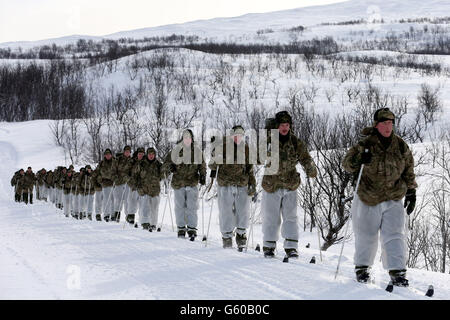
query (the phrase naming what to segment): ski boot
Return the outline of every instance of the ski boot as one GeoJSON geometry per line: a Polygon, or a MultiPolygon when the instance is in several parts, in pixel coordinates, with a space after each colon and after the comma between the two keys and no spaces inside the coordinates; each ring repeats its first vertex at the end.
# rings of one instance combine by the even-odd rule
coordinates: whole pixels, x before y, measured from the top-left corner
{"type": "Polygon", "coordinates": [[[150,225],[149,228],[149,232],[152,232],[156,230],[156,226],[154,225],[150,225]]]}
{"type": "Polygon", "coordinates": [[[286,248],[285,251],[287,257],[290,258],[298,259],[299,255],[297,249],[293,248],[286,248]]]}
{"type": "Polygon", "coordinates": [[[142,224],[143,230],[149,230],[150,226],[150,224],[148,223],[144,223],[142,224]]]}
{"type": "Polygon", "coordinates": [[[110,221],[110,217],[111,216],[108,215],[104,216],[104,220],[105,222],[109,222],[110,221]]]}
{"type": "Polygon", "coordinates": [[[135,216],[134,214],[129,214],[127,215],[126,216],[126,221],[131,224],[134,224],[135,216]]]}
{"type": "Polygon", "coordinates": [[[406,270],[404,269],[402,270],[390,270],[389,273],[392,283],[395,286],[404,287],[408,287],[409,285],[408,281],[405,276],[406,276],[406,270]]]}
{"type": "Polygon", "coordinates": [[[228,248],[232,248],[232,238],[230,237],[228,238],[222,238],[223,242],[223,247],[224,249],[228,248]]]}
{"type": "Polygon", "coordinates": [[[92,220],[92,213],[88,213],[88,218],[91,222],[92,220]]]}
{"type": "Polygon", "coordinates": [[[263,251],[265,259],[266,258],[273,258],[275,255],[275,248],[271,247],[263,247],[263,251]]]}
{"type": "Polygon", "coordinates": [[[121,212],[117,212],[115,216],[115,221],[118,223],[120,223],[121,212]]]}
{"type": "Polygon", "coordinates": [[[193,229],[189,230],[188,231],[188,236],[190,241],[194,241],[197,236],[197,234],[196,230],[191,230],[193,229]]]}
{"type": "Polygon", "coordinates": [[[186,234],[186,230],[183,228],[178,228],[178,238],[182,238],[184,239],[186,234]]]}
{"type": "Polygon", "coordinates": [[[361,283],[368,283],[370,279],[369,268],[368,266],[355,266],[356,280],[361,283]]]}
{"type": "Polygon", "coordinates": [[[236,242],[238,249],[239,252],[242,252],[244,247],[245,247],[247,242],[247,238],[245,233],[241,235],[242,234],[236,233],[236,242]]]}
{"type": "Polygon", "coordinates": [[[118,216],[118,212],[114,212],[111,216],[111,221],[116,221],[116,220],[118,216]]]}
{"type": "Polygon", "coordinates": [[[96,214],[96,221],[101,221],[102,219],[101,218],[101,214],[96,214]]]}

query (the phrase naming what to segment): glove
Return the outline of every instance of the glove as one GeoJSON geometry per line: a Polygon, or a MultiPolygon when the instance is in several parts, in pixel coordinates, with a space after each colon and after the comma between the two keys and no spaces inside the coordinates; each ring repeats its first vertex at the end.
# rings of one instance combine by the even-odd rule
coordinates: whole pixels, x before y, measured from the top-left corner
{"type": "Polygon", "coordinates": [[[204,186],[206,183],[206,177],[204,175],[200,175],[199,180],[200,185],[204,186]]]}
{"type": "Polygon", "coordinates": [[[368,164],[370,163],[372,159],[372,155],[371,152],[363,152],[361,155],[361,164],[368,164]]]}
{"type": "Polygon", "coordinates": [[[406,211],[409,216],[414,210],[416,202],[416,190],[414,189],[408,189],[406,194],[404,204],[404,208],[407,208],[406,211]]]}
{"type": "Polygon", "coordinates": [[[253,184],[249,184],[248,187],[248,195],[252,197],[255,195],[256,191],[256,186],[253,184]]]}

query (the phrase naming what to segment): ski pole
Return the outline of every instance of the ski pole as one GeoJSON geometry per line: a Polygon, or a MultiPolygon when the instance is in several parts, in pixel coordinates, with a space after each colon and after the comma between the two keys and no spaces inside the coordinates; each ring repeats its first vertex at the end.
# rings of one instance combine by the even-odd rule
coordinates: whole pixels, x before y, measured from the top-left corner
{"type": "Polygon", "coordinates": [[[168,197],[166,197],[165,205],[164,207],[162,219],[160,226],[157,230],[157,232],[160,232],[162,228],[164,222],[165,214],[167,206],[168,201],[168,197]]]}
{"type": "MultiPolygon", "coordinates": [[[[205,248],[207,245],[207,240],[209,236],[210,227],[211,221],[212,211],[215,197],[213,196],[211,204],[210,212],[209,217],[208,225],[207,234],[203,241],[205,241],[205,248]]],[[[215,181],[211,181],[210,187],[208,188],[207,193],[209,192],[214,182],[215,181]]],[[[216,175],[214,179],[217,180],[219,166],[216,171],[216,175]]]]}
{"type": "Polygon", "coordinates": [[[169,188],[168,192],[169,208],[170,214],[172,225],[172,229],[173,233],[175,231],[174,229],[173,216],[171,207],[171,203],[170,190],[171,192],[170,188],[170,184],[168,187],[169,188]]]}
{"type": "Polygon", "coordinates": [[[318,243],[320,256],[320,260],[322,263],[322,256],[321,247],[320,234],[320,230],[318,224],[317,218],[314,214],[315,225],[316,224],[318,239],[318,243]]]}
{"type": "Polygon", "coordinates": [[[202,196],[202,232],[203,236],[202,241],[205,241],[206,239],[204,227],[204,193],[202,196]]]}
{"type": "MultiPolygon", "coordinates": [[[[256,213],[257,204],[255,200],[253,207],[252,214],[250,219],[251,223],[249,233],[249,237],[251,237],[252,239],[252,248],[254,244],[253,242],[253,229],[256,213]]],[[[246,246],[245,250],[247,253],[248,247],[249,242],[248,240],[246,246]]]]}
{"type": "MultiPolygon", "coordinates": [[[[339,271],[340,264],[343,251],[345,242],[345,238],[347,235],[347,234],[349,223],[347,223],[343,239],[339,257],[338,262],[338,263],[335,275],[335,279],[336,279],[339,271]]],[[[354,192],[354,197],[356,197],[363,170],[364,166],[362,163],[358,177],[356,186],[354,192]]],[[[368,152],[368,149],[365,149],[365,152],[368,152]]]]}

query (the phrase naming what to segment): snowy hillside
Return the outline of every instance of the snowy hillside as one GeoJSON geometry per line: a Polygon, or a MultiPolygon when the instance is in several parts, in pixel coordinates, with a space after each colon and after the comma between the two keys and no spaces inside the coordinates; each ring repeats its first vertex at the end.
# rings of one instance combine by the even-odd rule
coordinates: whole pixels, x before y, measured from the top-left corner
{"type": "MultiPolygon", "coordinates": [[[[334,4],[308,7],[265,13],[250,13],[242,16],[218,18],[194,21],[180,24],[176,24],[118,32],[101,36],[76,35],[30,42],[25,41],[17,42],[0,43],[0,48],[15,48],[19,47],[26,48],[52,44],[63,45],[75,42],[80,39],[93,40],[129,38],[139,39],[144,37],[167,36],[174,34],[183,35],[194,35],[216,41],[257,41],[259,37],[255,37],[257,31],[271,29],[273,42],[283,42],[288,40],[288,34],[280,32],[299,25],[314,29],[322,23],[335,23],[353,20],[362,20],[373,22],[383,19],[388,25],[386,29],[390,30],[389,23],[394,20],[423,17],[440,17],[448,15],[450,11],[450,2],[443,0],[432,0],[428,1],[414,0],[392,0],[388,1],[376,0],[349,0],[334,4]]],[[[327,28],[325,33],[330,36],[334,33],[340,34],[341,27],[327,28]]],[[[323,31],[314,33],[315,36],[320,35],[323,31]]]]}
{"type": "MultiPolygon", "coordinates": [[[[49,203],[36,201],[32,206],[13,202],[13,192],[9,182],[13,172],[19,168],[31,165],[35,171],[42,167],[53,168],[58,164],[66,164],[62,151],[54,148],[47,120],[19,123],[0,123],[0,160],[2,164],[0,168],[0,258],[0,299],[206,299],[238,300],[243,299],[283,300],[318,299],[429,299],[422,294],[429,284],[433,284],[436,290],[434,299],[450,299],[450,275],[409,269],[410,288],[396,288],[391,295],[384,290],[389,277],[382,268],[378,256],[374,268],[375,284],[364,285],[355,282],[352,259],[353,239],[346,244],[338,279],[334,279],[340,246],[332,246],[323,256],[323,262],[319,258],[316,231],[300,233],[301,237],[299,241],[300,259],[286,264],[281,261],[283,255],[279,250],[277,259],[264,259],[262,254],[253,250],[257,243],[261,243],[261,225],[256,223],[254,236],[249,239],[249,250],[245,253],[222,249],[218,225],[216,205],[213,211],[210,235],[207,248],[201,241],[203,220],[200,205],[199,214],[199,240],[194,242],[178,239],[172,229],[168,207],[161,233],[151,233],[113,222],[109,223],[66,218],[49,203]],[[314,255],[318,264],[308,263],[314,255]],[[310,242],[311,248],[304,248],[310,242]]],[[[210,202],[204,202],[205,226],[209,215],[210,202]]],[[[159,217],[161,221],[165,200],[164,196],[161,201],[159,217]]]]}

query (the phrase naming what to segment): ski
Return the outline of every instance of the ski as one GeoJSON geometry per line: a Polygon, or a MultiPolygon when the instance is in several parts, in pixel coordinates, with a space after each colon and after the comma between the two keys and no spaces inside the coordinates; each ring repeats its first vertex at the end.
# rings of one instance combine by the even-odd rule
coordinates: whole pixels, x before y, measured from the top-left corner
{"type": "MultiPolygon", "coordinates": [[[[434,294],[434,289],[433,285],[429,285],[424,295],[428,297],[432,297],[434,294]]],[[[390,281],[385,290],[390,293],[392,293],[394,289],[394,285],[393,285],[392,281],[390,281]]],[[[406,287],[404,287],[415,293],[420,294],[424,294],[418,290],[414,288],[406,287]]]]}

